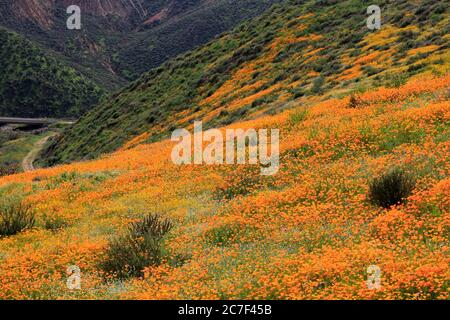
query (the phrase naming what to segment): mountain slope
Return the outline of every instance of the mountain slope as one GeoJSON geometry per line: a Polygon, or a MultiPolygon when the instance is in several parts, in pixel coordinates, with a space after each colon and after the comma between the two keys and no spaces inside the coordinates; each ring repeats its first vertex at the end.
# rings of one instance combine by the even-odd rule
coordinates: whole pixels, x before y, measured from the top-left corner
{"type": "Polygon", "coordinates": [[[266,0],[262,1],[252,0],[137,0],[65,0],[61,1],[49,0],[18,1],[0,0],[0,24],[25,36],[62,55],[66,62],[103,87],[109,90],[114,90],[137,78],[140,74],[176,55],[184,52],[206,42],[244,20],[256,16],[273,3],[283,0],[266,0]],[[66,8],[73,4],[81,6],[82,29],[77,31],[66,29],[66,8]]]}
{"type": "MultiPolygon", "coordinates": [[[[398,88],[369,89],[360,95],[358,106],[352,108],[349,97],[328,100],[305,108],[300,101],[294,102],[293,110],[233,126],[239,128],[280,128],[280,169],[277,175],[270,177],[259,176],[260,165],[201,166],[175,166],[171,160],[172,142],[164,141],[117,152],[101,159],[0,178],[0,204],[21,203],[31,206],[36,215],[36,227],[10,237],[0,237],[0,299],[162,299],[247,299],[251,300],[368,299],[448,299],[448,239],[450,192],[449,152],[450,114],[449,92],[450,76],[437,78],[421,77],[398,88]],[[175,225],[164,239],[164,255],[159,264],[146,267],[143,277],[114,281],[99,270],[99,265],[107,255],[109,239],[127,234],[127,225],[155,212],[175,225]],[[393,168],[400,168],[414,177],[416,184],[413,193],[402,203],[387,210],[373,204],[366,199],[371,181],[393,168]],[[68,290],[66,269],[74,264],[82,271],[82,290],[68,290]],[[366,285],[368,269],[372,265],[378,266],[382,273],[380,290],[372,290],[366,285]]],[[[126,250],[137,250],[128,245],[126,250]]]]}
{"type": "Polygon", "coordinates": [[[53,142],[44,155],[48,165],[92,158],[115,150],[137,136],[142,135],[138,141],[153,141],[167,136],[175,128],[188,126],[196,119],[203,119],[209,127],[230,123],[236,120],[260,116],[265,113],[276,113],[288,107],[293,100],[308,104],[316,101],[321,94],[342,94],[351,90],[363,92],[365,87],[385,85],[398,86],[408,78],[420,73],[445,74],[449,69],[448,45],[449,23],[448,8],[439,2],[428,0],[414,2],[398,1],[394,4],[389,1],[380,2],[384,13],[382,30],[373,32],[366,27],[367,6],[364,1],[349,0],[345,1],[292,1],[288,4],[275,7],[260,17],[246,23],[199,49],[181,56],[151,71],[83,117],[77,124],[53,142]]]}
{"type": "Polygon", "coordinates": [[[36,0],[28,1],[20,0],[14,1],[0,0],[0,24],[32,40],[36,41],[43,47],[61,54],[65,59],[65,63],[69,63],[78,70],[105,88],[114,90],[127,82],[117,76],[112,68],[110,58],[107,52],[107,39],[115,40],[121,29],[130,30],[134,25],[133,21],[141,19],[140,0],[123,1],[119,0],[80,0],[74,1],[64,0],[60,1],[50,0],[36,0]],[[81,7],[82,31],[67,30],[66,23],[68,16],[65,9],[70,5],[77,5],[81,7]]]}
{"type": "Polygon", "coordinates": [[[104,94],[103,90],[72,68],[59,62],[57,58],[19,35],[0,28],[0,116],[33,117],[55,117],[59,118],[78,117],[93,106],[98,103],[104,94]]]}
{"type": "Polygon", "coordinates": [[[143,73],[178,55],[204,44],[218,35],[232,28],[244,20],[256,17],[275,3],[285,1],[283,0],[218,0],[214,1],[202,1],[198,4],[188,6],[190,2],[175,2],[173,6],[163,9],[159,14],[162,20],[157,20],[148,26],[149,21],[154,21],[154,16],[141,25],[146,30],[139,33],[119,48],[113,59],[114,67],[124,77],[129,80],[134,80],[143,73]]]}

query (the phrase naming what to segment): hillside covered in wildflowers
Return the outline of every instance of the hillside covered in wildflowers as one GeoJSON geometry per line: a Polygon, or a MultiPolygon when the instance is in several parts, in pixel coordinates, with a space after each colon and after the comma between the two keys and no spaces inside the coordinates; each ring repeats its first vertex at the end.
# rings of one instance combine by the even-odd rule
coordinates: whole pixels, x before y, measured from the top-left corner
{"type": "MultiPolygon", "coordinates": [[[[212,42],[167,62],[111,96],[63,132],[54,132],[35,166],[41,169],[15,174],[5,171],[0,178],[0,299],[136,299],[141,300],[240,299],[258,300],[395,299],[449,299],[450,161],[450,71],[448,7],[441,1],[379,1],[383,18],[379,29],[368,29],[366,1],[284,1],[259,16],[216,38],[212,42]],[[277,150],[276,169],[271,175],[263,175],[266,163],[250,160],[255,140],[241,140],[249,163],[239,163],[239,155],[227,154],[227,163],[206,164],[195,151],[213,140],[194,141],[186,139],[201,121],[206,135],[215,133],[215,142],[232,130],[272,130],[270,140],[257,140],[260,159],[263,150],[277,150]],[[189,142],[184,160],[179,162],[175,134],[189,142]]],[[[228,146],[215,147],[215,157],[228,146]]]]}
{"type": "Polygon", "coordinates": [[[34,208],[35,224],[24,232],[0,239],[0,299],[7,299],[132,299],[448,299],[448,239],[450,195],[449,162],[449,77],[420,76],[397,88],[379,88],[362,93],[353,98],[330,99],[308,107],[300,105],[286,112],[232,125],[241,128],[273,127],[281,130],[279,174],[268,177],[259,176],[259,166],[176,166],[169,160],[173,142],[168,140],[125,149],[96,160],[0,178],[0,192],[3,205],[8,201],[34,208]],[[145,215],[155,213],[171,221],[172,226],[164,237],[159,264],[146,267],[139,276],[119,279],[98,268],[107,256],[111,238],[125,233],[130,223],[138,221],[145,215]],[[370,182],[397,167],[415,178],[415,185],[410,195],[400,204],[384,208],[369,201],[370,182]],[[71,291],[66,288],[66,268],[76,264],[82,271],[82,290],[71,291]],[[369,290],[366,283],[368,265],[378,265],[382,272],[381,289],[369,290]]]}

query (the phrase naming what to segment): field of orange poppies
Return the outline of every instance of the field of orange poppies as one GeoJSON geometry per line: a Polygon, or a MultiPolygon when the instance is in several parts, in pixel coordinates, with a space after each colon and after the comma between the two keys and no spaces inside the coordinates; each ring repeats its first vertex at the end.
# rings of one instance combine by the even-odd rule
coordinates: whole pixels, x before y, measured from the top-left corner
{"type": "Polygon", "coordinates": [[[259,175],[259,166],[175,166],[170,159],[173,142],[165,141],[124,149],[94,161],[77,163],[0,178],[1,203],[21,203],[32,208],[35,218],[34,226],[14,235],[0,238],[0,299],[448,299],[449,269],[450,178],[449,173],[450,77],[420,76],[397,88],[378,88],[352,97],[334,98],[306,107],[299,105],[281,114],[233,124],[237,128],[280,128],[280,169],[277,175],[266,177],[259,175]],[[123,233],[129,224],[155,213],[172,221],[173,227],[164,238],[162,263],[146,268],[143,276],[121,280],[102,274],[98,267],[111,238],[123,233]],[[368,201],[369,182],[393,168],[400,168],[416,180],[412,194],[399,205],[383,208],[368,201]],[[67,287],[67,268],[74,265],[81,269],[81,289],[72,290],[67,287]],[[367,287],[368,267],[372,265],[378,266],[381,272],[379,289],[367,287]]]}

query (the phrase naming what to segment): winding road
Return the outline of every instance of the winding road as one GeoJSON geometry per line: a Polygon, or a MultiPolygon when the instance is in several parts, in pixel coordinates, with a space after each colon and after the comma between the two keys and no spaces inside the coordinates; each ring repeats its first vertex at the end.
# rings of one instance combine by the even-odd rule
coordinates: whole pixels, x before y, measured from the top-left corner
{"type": "MultiPolygon", "coordinates": [[[[0,117],[0,125],[16,124],[23,125],[29,125],[48,126],[54,124],[73,125],[75,121],[59,119],[33,118],[24,118],[4,117],[0,117]]],[[[22,161],[22,167],[24,172],[30,171],[34,171],[35,169],[33,164],[37,156],[44,146],[49,139],[57,135],[57,132],[53,132],[48,135],[35,143],[32,149],[22,161]]]]}
{"type": "Polygon", "coordinates": [[[52,133],[47,136],[41,139],[37,142],[35,144],[33,148],[23,160],[22,163],[23,171],[26,172],[30,171],[34,171],[35,169],[33,164],[37,156],[44,146],[47,141],[52,137],[58,134],[56,133],[52,133]]]}

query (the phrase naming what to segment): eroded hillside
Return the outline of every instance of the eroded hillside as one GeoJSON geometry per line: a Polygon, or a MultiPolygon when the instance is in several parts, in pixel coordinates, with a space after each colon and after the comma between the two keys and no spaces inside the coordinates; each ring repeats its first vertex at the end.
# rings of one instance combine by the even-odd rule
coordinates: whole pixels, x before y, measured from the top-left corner
{"type": "Polygon", "coordinates": [[[243,20],[256,16],[273,4],[283,0],[213,0],[156,0],[78,0],[74,1],[36,0],[29,1],[15,0],[0,0],[0,24],[38,43],[43,47],[60,54],[66,62],[99,85],[109,90],[116,90],[131,80],[135,80],[139,75],[177,55],[207,42],[219,34],[230,29],[243,20]],[[81,10],[82,30],[68,30],[65,23],[69,16],[65,10],[71,5],[78,5],[81,10]]]}

